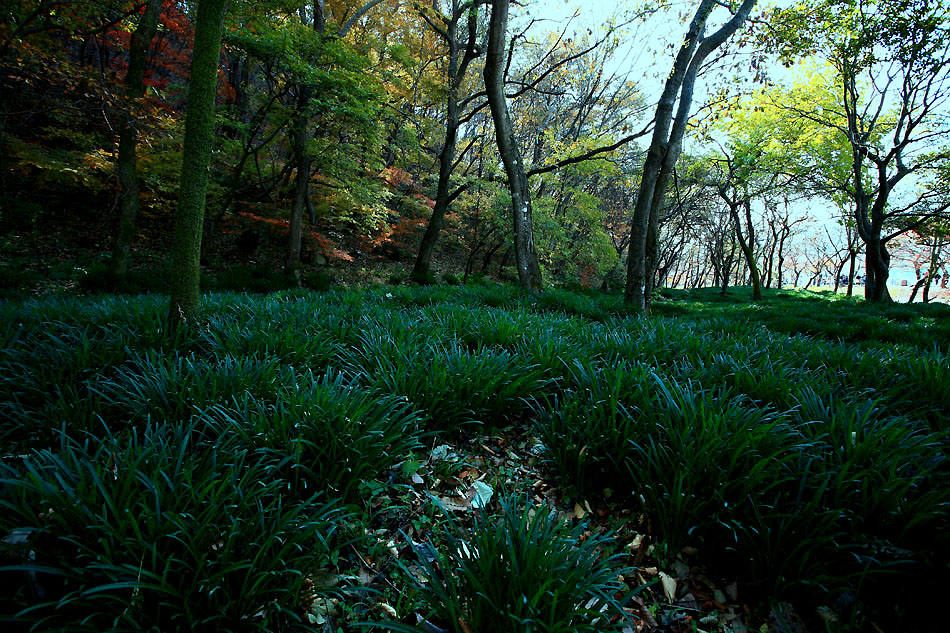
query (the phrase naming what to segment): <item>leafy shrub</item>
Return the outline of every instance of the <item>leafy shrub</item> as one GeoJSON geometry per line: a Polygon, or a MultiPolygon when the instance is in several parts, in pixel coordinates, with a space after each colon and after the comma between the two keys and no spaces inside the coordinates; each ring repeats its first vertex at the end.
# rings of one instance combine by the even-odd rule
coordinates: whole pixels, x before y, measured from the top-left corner
{"type": "Polygon", "coordinates": [[[461,279],[456,275],[447,273],[443,275],[443,281],[448,285],[452,286],[456,286],[461,285],[461,279]]]}
{"type": "Polygon", "coordinates": [[[435,275],[430,272],[419,273],[414,271],[409,276],[409,280],[417,284],[424,286],[435,285],[437,282],[435,275]]]}
{"type": "MultiPolygon", "coordinates": [[[[619,631],[628,621],[622,609],[628,589],[618,576],[626,570],[620,568],[618,558],[605,556],[611,540],[596,533],[582,539],[586,526],[582,524],[572,527],[558,520],[547,506],[535,507],[512,498],[501,499],[501,514],[493,517],[483,510],[476,515],[474,527],[469,531],[448,517],[436,535],[441,545],[437,560],[419,556],[425,582],[409,575],[431,617],[453,632],[481,631],[532,632],[619,631]]],[[[419,631],[413,627],[387,622],[386,626],[395,631],[419,631]]]]}
{"type": "Polygon", "coordinates": [[[248,459],[232,447],[202,441],[193,428],[162,425],[124,439],[112,436],[79,444],[65,439],[59,450],[32,453],[18,469],[0,464],[0,527],[3,533],[19,535],[26,543],[5,546],[7,558],[17,556],[22,561],[5,569],[7,591],[0,605],[5,617],[33,624],[34,630],[153,630],[268,631],[302,621],[304,584],[314,571],[329,564],[335,536],[346,516],[329,505],[285,501],[280,493],[287,484],[269,476],[267,463],[248,459]]]}
{"type": "Polygon", "coordinates": [[[327,291],[331,288],[332,282],[332,278],[328,273],[320,271],[315,271],[313,272],[309,272],[303,275],[302,282],[304,287],[314,291],[323,292],[327,291]]]}
{"type": "Polygon", "coordinates": [[[491,281],[486,277],[484,273],[480,272],[474,272],[465,276],[465,285],[482,285],[491,284],[491,281]]]}
{"type": "Polygon", "coordinates": [[[297,279],[291,274],[273,270],[265,266],[237,266],[219,271],[215,275],[214,288],[221,290],[226,290],[263,293],[294,288],[298,286],[297,279]]]}
{"type": "Polygon", "coordinates": [[[10,266],[0,265],[0,294],[14,294],[30,287],[38,281],[39,275],[33,271],[25,270],[10,266]]]}

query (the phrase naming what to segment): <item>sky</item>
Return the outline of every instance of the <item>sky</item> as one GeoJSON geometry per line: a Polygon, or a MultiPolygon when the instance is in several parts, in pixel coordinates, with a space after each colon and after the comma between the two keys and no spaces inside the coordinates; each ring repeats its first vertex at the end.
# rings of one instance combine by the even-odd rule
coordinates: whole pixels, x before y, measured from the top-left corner
{"type": "MultiPolygon", "coordinates": [[[[673,58],[669,46],[674,45],[683,37],[697,1],[684,0],[672,4],[670,9],[661,12],[645,21],[629,25],[612,70],[621,75],[629,71],[629,78],[642,86],[648,102],[655,103],[662,91],[663,81],[672,66],[673,58]]],[[[524,23],[530,19],[541,19],[536,26],[536,33],[555,30],[560,31],[567,24],[578,33],[586,33],[588,28],[595,34],[610,17],[622,22],[624,14],[631,14],[638,2],[634,0],[535,0],[520,7],[513,6],[510,15],[513,24],[524,23]]],[[[841,230],[835,219],[834,205],[816,200],[800,208],[800,214],[806,214],[813,219],[810,231],[821,232],[827,227],[833,234],[841,230]]],[[[791,83],[804,72],[802,68],[787,70],[775,63],[769,67],[769,76],[776,82],[791,83]]],[[[719,77],[713,74],[697,81],[697,90],[694,100],[694,108],[701,104],[708,86],[728,78],[724,74],[719,77]]],[[[914,279],[913,270],[895,260],[890,284],[899,286],[902,281],[914,279]]],[[[790,5],[792,0],[778,0],[768,5],[790,5]]],[[[690,152],[690,142],[697,143],[688,139],[683,149],[690,152]]],[[[764,1],[759,4],[758,10],[767,5],[764,1]]]]}

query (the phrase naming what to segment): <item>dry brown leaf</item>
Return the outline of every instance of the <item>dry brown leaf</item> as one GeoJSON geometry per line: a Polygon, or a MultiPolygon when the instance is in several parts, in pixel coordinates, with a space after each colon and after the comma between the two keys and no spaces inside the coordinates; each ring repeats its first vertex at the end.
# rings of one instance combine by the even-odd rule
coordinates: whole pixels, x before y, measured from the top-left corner
{"type": "Polygon", "coordinates": [[[674,601],[676,594],[677,581],[666,573],[662,571],[659,574],[664,593],[670,602],[674,601]]]}

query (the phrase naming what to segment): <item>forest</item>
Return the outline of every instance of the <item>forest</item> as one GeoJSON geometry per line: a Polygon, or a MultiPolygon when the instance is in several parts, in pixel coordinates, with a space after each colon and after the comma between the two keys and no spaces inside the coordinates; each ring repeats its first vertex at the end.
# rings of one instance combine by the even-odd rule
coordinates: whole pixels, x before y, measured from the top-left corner
{"type": "Polygon", "coordinates": [[[492,0],[0,0],[0,578],[0,623],[14,631],[405,631],[469,633],[574,631],[771,633],[944,631],[939,588],[950,573],[950,11],[945,0],[564,2],[492,0]]]}

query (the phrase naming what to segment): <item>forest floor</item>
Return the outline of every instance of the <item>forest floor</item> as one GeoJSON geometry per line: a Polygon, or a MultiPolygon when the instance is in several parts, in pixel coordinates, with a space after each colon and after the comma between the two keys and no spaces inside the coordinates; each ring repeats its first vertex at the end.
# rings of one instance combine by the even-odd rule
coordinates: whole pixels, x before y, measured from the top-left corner
{"type": "MultiPolygon", "coordinates": [[[[649,319],[631,315],[618,295],[550,290],[537,296],[486,281],[470,286],[383,286],[318,293],[296,290],[254,295],[210,294],[194,328],[170,340],[162,332],[165,297],[57,294],[30,301],[0,301],[0,435],[3,447],[0,525],[8,571],[25,570],[22,587],[0,601],[0,616],[13,605],[57,622],[80,613],[93,628],[106,621],[175,623],[185,595],[190,609],[258,620],[282,584],[306,580],[307,600],[285,595],[282,609],[300,613],[319,631],[379,620],[368,630],[474,631],[523,630],[491,619],[510,616],[517,602],[546,608],[545,581],[568,574],[586,542],[608,555],[612,570],[591,593],[561,586],[570,608],[589,603],[610,611],[609,596],[626,599],[597,630],[674,632],[941,631],[932,609],[948,571],[950,316],[945,306],[873,306],[824,293],[768,292],[765,302],[751,303],[748,290],[665,291],[649,319]],[[262,492],[275,494],[340,538],[300,544],[262,492]],[[345,517],[324,509],[305,491],[316,489],[343,503],[345,517]],[[239,482],[203,501],[181,494],[184,480],[189,491],[239,482]],[[220,585],[234,596],[224,604],[205,600],[203,587],[220,585]],[[518,540],[539,517],[557,521],[536,528],[545,538],[518,540]],[[211,551],[234,559],[224,572],[206,564],[211,551]],[[194,516],[200,507],[205,519],[184,529],[167,516],[194,516]],[[286,542],[312,557],[266,554],[286,542]],[[526,574],[515,578],[508,562],[523,556],[526,574]],[[170,558],[194,572],[169,574],[164,561],[170,558]],[[526,523],[512,527],[504,521],[523,512],[526,523]],[[189,455],[180,467],[153,469],[189,455]]],[[[561,627],[572,631],[596,614],[559,615],[561,627]]]]}

